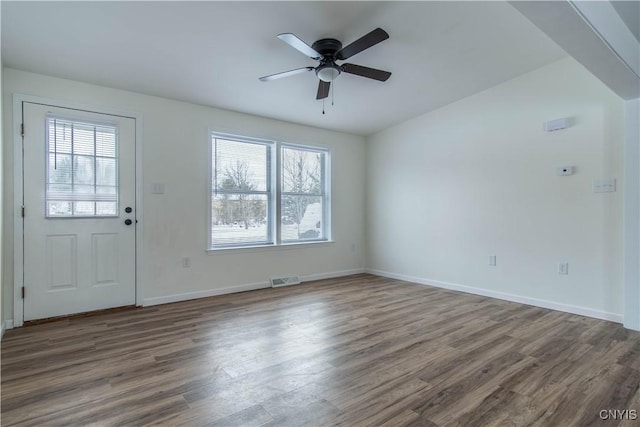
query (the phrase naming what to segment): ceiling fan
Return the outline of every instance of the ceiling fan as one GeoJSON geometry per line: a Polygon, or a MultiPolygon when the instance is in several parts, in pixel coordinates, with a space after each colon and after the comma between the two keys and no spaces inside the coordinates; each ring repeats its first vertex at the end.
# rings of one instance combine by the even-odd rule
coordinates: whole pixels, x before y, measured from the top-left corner
{"type": "Polygon", "coordinates": [[[264,82],[307,72],[314,70],[316,75],[320,79],[316,99],[324,99],[328,97],[331,82],[343,72],[381,81],[385,81],[391,76],[390,72],[348,63],[339,65],[335,62],[345,60],[389,38],[388,34],[379,27],[343,48],[339,40],[327,38],[316,41],[310,46],[292,33],[286,33],[276,36],[281,40],[302,53],[315,60],[319,61],[319,65],[315,67],[310,66],[261,77],[258,79],[264,82]]]}

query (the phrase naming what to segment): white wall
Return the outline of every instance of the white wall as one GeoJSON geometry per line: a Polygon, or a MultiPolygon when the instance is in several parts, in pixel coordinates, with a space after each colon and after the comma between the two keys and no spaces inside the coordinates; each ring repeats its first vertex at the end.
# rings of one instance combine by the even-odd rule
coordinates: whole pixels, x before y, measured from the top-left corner
{"type": "Polygon", "coordinates": [[[624,225],[625,229],[624,244],[624,279],[625,283],[624,306],[624,326],[631,329],[640,330],[640,99],[627,101],[625,107],[625,147],[624,158],[625,180],[624,225]]]}
{"type": "Polygon", "coordinates": [[[620,321],[623,308],[622,259],[622,224],[624,103],[616,95],[570,57],[394,127],[367,138],[367,265],[372,272],[521,301],[620,321]],[[615,193],[596,194],[592,193],[592,179],[617,178],[618,189],[615,193]],[[570,116],[575,123],[566,130],[549,133],[542,131],[543,121],[570,116]],[[574,176],[560,177],[555,175],[556,166],[574,165],[577,172],[574,176]],[[569,275],[557,275],[557,262],[569,262],[569,275]],[[497,255],[497,267],[488,266],[488,255],[497,255]]]}
{"type": "MultiPolygon", "coordinates": [[[[137,112],[143,115],[143,220],[139,225],[143,233],[143,256],[139,263],[142,275],[143,296],[148,304],[170,300],[172,295],[193,293],[200,295],[249,284],[264,283],[272,276],[284,274],[311,276],[358,270],[364,268],[364,225],[362,215],[364,208],[364,138],[217,109],[65,80],[4,68],[4,95],[5,123],[12,123],[12,93],[18,93],[137,112]],[[205,253],[206,242],[207,170],[207,128],[223,132],[332,148],[333,212],[332,220],[335,242],[287,249],[274,249],[209,255],[205,253]],[[150,195],[151,182],[165,182],[165,195],[150,195]],[[191,269],[180,267],[183,255],[191,257],[191,269]]],[[[4,167],[4,190],[7,195],[13,194],[13,151],[12,130],[5,126],[4,167]]],[[[8,250],[4,260],[5,318],[12,319],[13,281],[13,254],[8,250]]],[[[6,197],[4,209],[4,243],[11,248],[13,236],[13,197],[6,197]]]]}
{"type": "MultiPolygon", "coordinates": [[[[3,220],[0,218],[0,339],[5,332],[5,324],[3,314],[3,286],[4,282],[3,273],[3,260],[4,250],[3,225],[2,227],[3,220]]],[[[3,208],[4,194],[6,194],[3,189],[3,161],[4,141],[3,134],[4,132],[2,108],[2,102],[0,102],[0,214],[2,219],[5,215],[1,215],[3,208]]],[[[1,54],[0,57],[0,94],[2,94],[3,83],[2,68],[3,70],[1,54]]],[[[0,9],[0,23],[1,21],[1,7],[0,9]]],[[[2,45],[0,35],[0,46],[2,45]]]]}

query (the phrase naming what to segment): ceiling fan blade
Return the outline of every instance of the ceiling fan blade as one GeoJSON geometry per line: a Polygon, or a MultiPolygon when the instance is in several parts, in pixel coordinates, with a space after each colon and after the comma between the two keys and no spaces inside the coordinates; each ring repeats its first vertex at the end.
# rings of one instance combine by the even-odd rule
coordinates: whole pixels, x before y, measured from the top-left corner
{"type": "Polygon", "coordinates": [[[327,98],[329,94],[330,84],[330,82],[326,82],[319,79],[319,83],[316,100],[317,99],[318,100],[327,98]]]}
{"type": "Polygon", "coordinates": [[[362,66],[353,64],[346,63],[341,66],[341,70],[346,73],[352,74],[364,77],[381,81],[386,81],[390,77],[392,73],[385,71],[362,66]]]}
{"type": "Polygon", "coordinates": [[[305,68],[301,68],[292,70],[271,75],[260,77],[259,80],[264,82],[273,80],[298,74],[314,70],[314,67],[303,67],[305,68]]]}
{"type": "Polygon", "coordinates": [[[338,51],[336,54],[336,58],[340,60],[344,60],[389,38],[389,35],[385,31],[380,28],[376,28],[376,29],[338,51]]]}
{"type": "Polygon", "coordinates": [[[276,36],[281,40],[288,44],[305,55],[313,59],[318,59],[323,56],[295,35],[291,33],[284,33],[276,36]]]}

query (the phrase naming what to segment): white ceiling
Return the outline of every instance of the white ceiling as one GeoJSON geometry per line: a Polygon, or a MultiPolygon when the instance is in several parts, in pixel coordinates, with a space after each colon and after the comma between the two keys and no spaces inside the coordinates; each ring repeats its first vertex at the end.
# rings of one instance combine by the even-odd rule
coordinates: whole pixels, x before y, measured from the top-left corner
{"type": "Polygon", "coordinates": [[[640,1],[636,0],[625,0],[621,1],[611,1],[612,5],[626,25],[638,41],[640,41],[640,1]]]}
{"type": "Polygon", "coordinates": [[[20,2],[2,1],[2,58],[4,66],[65,78],[361,135],[367,135],[468,96],[567,56],[558,46],[509,4],[504,2],[97,2],[20,2]],[[380,26],[390,34],[389,39],[351,58],[348,62],[390,71],[394,74],[385,83],[345,74],[341,75],[334,84],[335,105],[326,104],[326,114],[322,116],[322,101],[316,101],[317,79],[312,72],[265,83],[257,81],[259,76],[317,64],[275,37],[278,33],[293,32],[309,44],[320,38],[333,37],[347,44],[380,26]]]}

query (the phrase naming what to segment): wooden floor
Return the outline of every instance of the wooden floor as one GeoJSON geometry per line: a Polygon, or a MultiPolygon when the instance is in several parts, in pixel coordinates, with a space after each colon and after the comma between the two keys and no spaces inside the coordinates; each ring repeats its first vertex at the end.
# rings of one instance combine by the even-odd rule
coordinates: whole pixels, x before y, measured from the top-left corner
{"type": "Polygon", "coordinates": [[[83,318],[65,320],[7,331],[2,341],[1,422],[3,426],[167,425],[264,426],[444,426],[531,426],[640,426],[640,333],[629,331],[614,323],[367,275],[359,275],[283,288],[255,291],[83,318]],[[627,410],[627,419],[636,411],[638,420],[599,420],[600,410],[627,410]]]}

